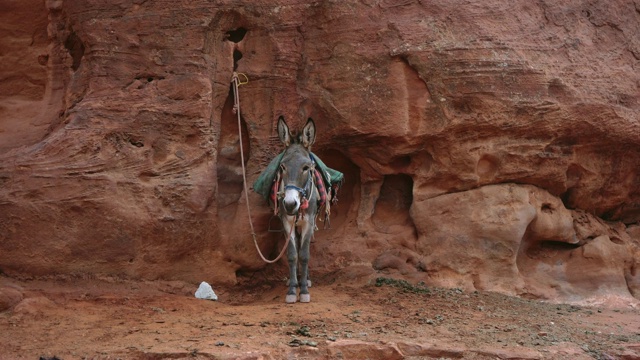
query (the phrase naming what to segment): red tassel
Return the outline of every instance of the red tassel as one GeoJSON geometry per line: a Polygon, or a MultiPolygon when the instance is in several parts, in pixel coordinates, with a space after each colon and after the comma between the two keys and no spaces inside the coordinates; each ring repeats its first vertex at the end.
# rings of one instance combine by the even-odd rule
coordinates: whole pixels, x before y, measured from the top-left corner
{"type": "Polygon", "coordinates": [[[279,190],[280,178],[279,173],[274,179],[272,187],[270,196],[274,209],[274,215],[278,215],[278,194],[279,190]]]}

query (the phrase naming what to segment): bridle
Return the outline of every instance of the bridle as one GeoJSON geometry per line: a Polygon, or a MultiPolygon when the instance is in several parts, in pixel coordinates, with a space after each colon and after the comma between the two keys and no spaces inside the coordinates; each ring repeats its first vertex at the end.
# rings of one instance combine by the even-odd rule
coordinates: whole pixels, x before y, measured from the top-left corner
{"type": "MultiPolygon", "coordinates": [[[[286,190],[295,190],[301,195],[300,204],[295,214],[296,216],[296,222],[305,215],[305,211],[308,207],[310,198],[313,190],[314,182],[315,163],[316,162],[312,161],[312,165],[307,172],[308,172],[308,176],[304,188],[301,188],[295,185],[290,184],[286,184],[282,187],[284,191],[278,191],[277,196],[278,201],[274,206],[274,211],[277,216],[279,210],[279,206],[284,199],[284,195],[286,190]]],[[[282,183],[282,169],[277,173],[277,178],[280,183],[282,183]]]]}
{"type": "Polygon", "coordinates": [[[310,168],[308,171],[308,177],[306,182],[304,188],[301,188],[295,185],[293,185],[289,184],[284,186],[284,191],[292,189],[297,191],[301,194],[302,198],[308,201],[311,194],[313,183],[313,177],[312,172],[315,168],[310,168]]]}

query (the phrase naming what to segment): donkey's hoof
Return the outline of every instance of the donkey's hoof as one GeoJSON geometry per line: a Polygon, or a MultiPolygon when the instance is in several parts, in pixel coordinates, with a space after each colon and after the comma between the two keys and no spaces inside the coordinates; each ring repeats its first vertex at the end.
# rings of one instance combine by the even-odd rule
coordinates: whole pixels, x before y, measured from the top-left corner
{"type": "Polygon", "coordinates": [[[303,303],[309,303],[310,301],[310,294],[300,294],[300,302],[303,303]]]}
{"type": "Polygon", "coordinates": [[[285,302],[289,304],[294,303],[297,301],[297,296],[294,294],[287,294],[285,298],[285,302]]]}

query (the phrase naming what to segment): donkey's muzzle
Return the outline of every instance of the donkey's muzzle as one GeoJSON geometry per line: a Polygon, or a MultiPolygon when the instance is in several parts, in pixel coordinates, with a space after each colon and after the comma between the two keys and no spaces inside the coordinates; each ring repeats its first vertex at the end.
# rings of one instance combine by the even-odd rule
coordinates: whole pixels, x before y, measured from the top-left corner
{"type": "Polygon", "coordinates": [[[284,198],[283,199],[283,206],[288,216],[289,215],[296,215],[300,206],[300,193],[295,187],[291,187],[286,189],[284,198]]]}
{"type": "Polygon", "coordinates": [[[286,202],[288,201],[283,201],[283,205],[287,215],[294,215],[296,214],[299,207],[298,203],[296,201],[292,201],[286,202]]]}

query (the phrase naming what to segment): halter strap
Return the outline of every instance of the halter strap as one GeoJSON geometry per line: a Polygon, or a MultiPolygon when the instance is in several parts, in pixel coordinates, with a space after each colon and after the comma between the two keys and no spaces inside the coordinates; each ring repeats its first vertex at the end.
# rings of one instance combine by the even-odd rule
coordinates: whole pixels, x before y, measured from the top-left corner
{"type": "Polygon", "coordinates": [[[302,194],[303,198],[307,198],[307,190],[296,186],[294,185],[285,185],[284,189],[287,190],[288,190],[292,189],[297,191],[302,194]]]}
{"type": "Polygon", "coordinates": [[[313,179],[315,166],[316,164],[315,160],[311,156],[312,163],[312,167],[311,172],[310,172],[305,185],[303,189],[295,185],[288,184],[284,186],[284,190],[291,190],[289,189],[295,190],[301,193],[303,198],[308,200],[310,198],[313,184],[313,179]]]}

